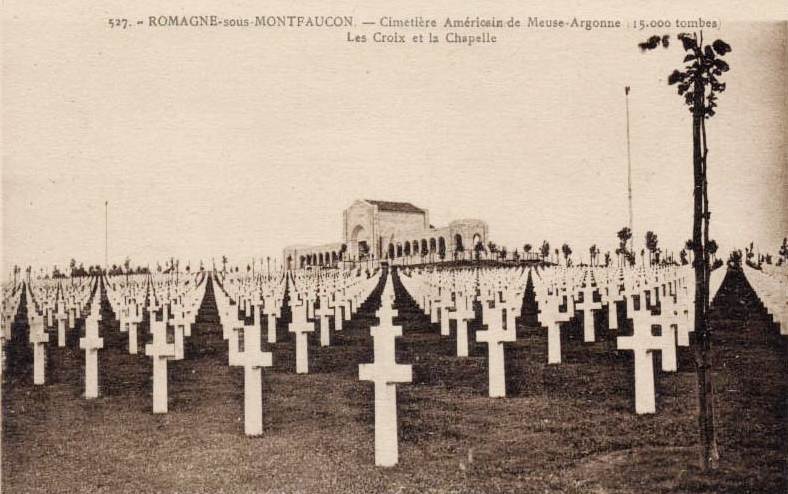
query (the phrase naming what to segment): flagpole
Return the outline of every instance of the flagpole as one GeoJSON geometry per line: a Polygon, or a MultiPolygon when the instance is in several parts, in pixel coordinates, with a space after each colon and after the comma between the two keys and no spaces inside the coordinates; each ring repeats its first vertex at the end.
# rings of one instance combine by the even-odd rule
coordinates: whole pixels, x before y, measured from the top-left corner
{"type": "Polygon", "coordinates": [[[632,195],[632,181],[631,158],[630,135],[629,95],[630,87],[625,85],[626,116],[627,151],[628,179],[628,202],[629,222],[629,226],[631,237],[631,251],[634,255],[634,241],[633,218],[632,195]]]}
{"type": "Polygon", "coordinates": [[[105,200],[105,273],[108,268],[108,201],[105,200]]]}

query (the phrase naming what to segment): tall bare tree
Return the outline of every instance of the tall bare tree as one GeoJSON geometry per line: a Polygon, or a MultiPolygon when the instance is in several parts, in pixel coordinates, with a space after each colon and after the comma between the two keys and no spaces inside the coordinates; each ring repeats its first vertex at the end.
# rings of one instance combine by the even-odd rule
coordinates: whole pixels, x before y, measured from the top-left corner
{"type": "MultiPolygon", "coordinates": [[[[730,44],[718,39],[709,45],[704,45],[702,30],[698,33],[682,33],[677,36],[684,51],[683,66],[673,71],[668,78],[668,85],[677,85],[678,94],[682,96],[692,115],[693,165],[694,186],[693,199],[693,233],[692,237],[693,265],[695,272],[695,333],[697,341],[695,348],[695,357],[698,381],[699,423],[702,451],[701,465],[705,469],[715,469],[718,465],[719,458],[714,420],[714,399],[711,369],[710,332],[707,323],[709,300],[709,226],[710,218],[707,175],[708,149],[705,121],[716,114],[718,94],[725,91],[726,85],[718,79],[729,70],[729,65],[721,58],[731,51],[730,44]]],[[[660,46],[669,47],[669,36],[653,36],[639,46],[643,52],[660,46]]]]}

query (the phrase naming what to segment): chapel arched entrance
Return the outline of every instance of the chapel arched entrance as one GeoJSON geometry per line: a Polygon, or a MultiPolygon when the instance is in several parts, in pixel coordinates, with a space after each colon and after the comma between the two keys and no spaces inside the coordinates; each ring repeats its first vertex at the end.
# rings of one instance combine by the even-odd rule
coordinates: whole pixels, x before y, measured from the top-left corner
{"type": "Polygon", "coordinates": [[[350,239],[352,254],[355,257],[359,260],[365,260],[369,257],[371,245],[369,233],[363,225],[357,225],[352,229],[350,239]]]}

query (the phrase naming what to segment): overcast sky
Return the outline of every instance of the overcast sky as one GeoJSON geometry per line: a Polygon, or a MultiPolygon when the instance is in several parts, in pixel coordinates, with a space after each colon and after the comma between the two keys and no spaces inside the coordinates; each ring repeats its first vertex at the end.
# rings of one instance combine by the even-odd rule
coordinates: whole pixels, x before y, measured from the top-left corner
{"type": "MultiPolygon", "coordinates": [[[[79,13],[71,22],[61,22],[55,13],[4,16],[2,217],[4,264],[66,264],[70,257],[89,263],[104,263],[104,201],[109,200],[109,264],[125,259],[144,263],[173,256],[192,260],[225,254],[243,264],[252,256],[280,256],[283,246],[341,241],[341,211],[358,198],[411,202],[430,211],[431,223],[438,227],[461,217],[487,220],[492,240],[512,248],[547,239],[555,248],[565,241],[587,259],[591,242],[613,251],[616,231],[627,223],[624,85],[630,85],[635,234],[638,243],[647,229],[656,232],[664,249],[678,250],[691,234],[691,114],[665,78],[684,58],[679,46],[642,54],[636,44],[654,32],[505,31],[493,46],[358,46],[345,42],[345,31],[181,30],[110,32],[102,14],[79,13]]],[[[785,233],[785,25],[726,23],[722,31],[705,33],[710,39],[723,38],[733,47],[717,116],[708,123],[711,233],[725,251],[752,241],[775,253],[785,233]]]]}

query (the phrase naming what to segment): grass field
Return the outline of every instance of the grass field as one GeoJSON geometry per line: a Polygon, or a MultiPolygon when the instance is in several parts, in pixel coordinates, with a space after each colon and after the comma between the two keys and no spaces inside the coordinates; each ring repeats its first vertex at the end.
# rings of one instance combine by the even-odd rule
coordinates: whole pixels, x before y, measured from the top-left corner
{"type": "MultiPolygon", "coordinates": [[[[369,329],[379,297],[379,288],[343,332],[332,332],[332,347],[319,348],[319,330],[309,336],[310,375],[295,375],[294,342],[283,323],[278,328],[279,343],[267,346],[274,354],[274,367],[264,371],[264,436],[250,439],[243,435],[243,370],[228,367],[226,347],[216,322],[211,286],[187,347],[187,359],[169,364],[169,413],[158,417],[151,414],[151,363],[148,357],[128,355],[116,322],[102,328],[106,349],[100,354],[100,399],[83,400],[83,357],[72,338],[70,349],[49,348],[47,385],[32,387],[29,369],[14,369],[4,380],[2,400],[3,417],[2,470],[3,492],[110,492],[114,493],[175,492],[367,493],[372,492],[566,492],[570,493],[753,492],[787,492],[788,353],[785,340],[767,318],[742,274],[731,271],[713,307],[712,324],[720,468],[712,473],[699,472],[694,364],[691,350],[680,349],[678,373],[657,373],[657,414],[650,416],[634,415],[632,352],[616,352],[613,336],[599,329],[607,314],[597,314],[598,343],[584,344],[576,324],[563,331],[563,364],[546,365],[546,331],[539,328],[528,299],[518,326],[518,341],[506,345],[507,399],[487,398],[486,345],[471,343],[469,358],[456,358],[454,337],[442,337],[395,282],[403,335],[398,341],[397,361],[414,365],[414,383],[398,385],[400,464],[392,469],[374,468],[373,384],[358,381],[358,364],[373,360],[369,329]]],[[[471,325],[471,342],[478,326],[471,325]]]]}

